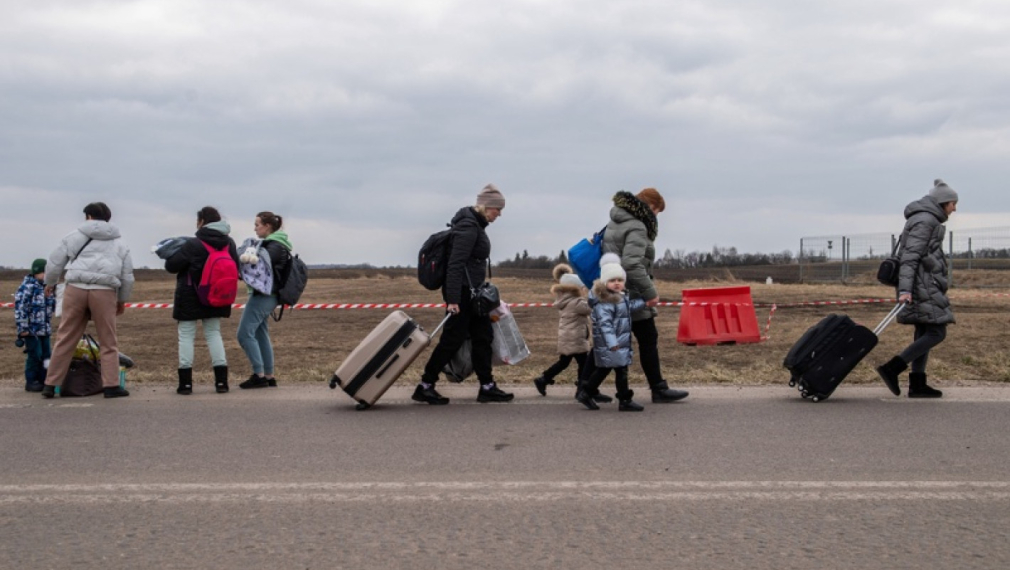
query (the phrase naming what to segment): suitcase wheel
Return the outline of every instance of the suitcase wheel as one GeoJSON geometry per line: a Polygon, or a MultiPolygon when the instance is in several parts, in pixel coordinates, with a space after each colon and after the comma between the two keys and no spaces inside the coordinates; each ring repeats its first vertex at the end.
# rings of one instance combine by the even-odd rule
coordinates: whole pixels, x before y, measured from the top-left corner
{"type": "Polygon", "coordinates": [[[807,391],[803,390],[800,394],[802,398],[806,399],[810,397],[809,393],[807,391]]]}
{"type": "Polygon", "coordinates": [[[795,387],[796,386],[796,382],[794,380],[790,380],[788,384],[790,388],[791,387],[795,387]]]}
{"type": "Polygon", "coordinates": [[[816,403],[821,401],[819,396],[814,396],[811,398],[812,402],[816,403]]]}
{"type": "Polygon", "coordinates": [[[369,409],[371,405],[365,402],[358,402],[358,403],[355,408],[357,411],[361,411],[369,409]]]}

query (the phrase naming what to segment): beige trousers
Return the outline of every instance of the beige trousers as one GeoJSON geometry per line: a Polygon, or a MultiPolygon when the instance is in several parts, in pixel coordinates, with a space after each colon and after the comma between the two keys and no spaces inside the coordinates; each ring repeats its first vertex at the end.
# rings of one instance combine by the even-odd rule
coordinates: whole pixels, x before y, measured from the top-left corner
{"type": "Polygon", "coordinates": [[[116,328],[117,320],[117,291],[105,289],[89,290],[67,285],[64,294],[61,317],[46,379],[46,385],[55,386],[62,385],[69,368],[75,350],[87,326],[89,317],[95,324],[99,344],[103,386],[108,387],[119,386],[119,357],[116,328]]]}

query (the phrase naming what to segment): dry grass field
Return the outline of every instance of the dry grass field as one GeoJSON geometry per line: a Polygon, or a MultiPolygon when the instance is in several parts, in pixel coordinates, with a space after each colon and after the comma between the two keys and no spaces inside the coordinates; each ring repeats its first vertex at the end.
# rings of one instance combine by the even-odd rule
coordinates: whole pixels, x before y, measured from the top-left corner
{"type": "MultiPolygon", "coordinates": [[[[780,308],[771,320],[770,339],[756,344],[717,346],[685,346],[676,342],[679,308],[661,307],[658,321],[664,373],[673,385],[725,384],[730,385],[784,384],[789,378],[781,363],[790,346],[805,330],[831,311],[843,313],[872,328],[891,306],[884,304],[780,308]]],[[[928,370],[940,386],[1010,382],[1007,308],[1010,300],[991,289],[956,289],[951,295],[959,323],[950,328],[947,341],[934,351],[928,370]]],[[[303,310],[287,312],[281,322],[270,324],[276,354],[278,379],[283,383],[325,383],[356,343],[389,312],[381,309],[303,310]]],[[[440,302],[439,293],[423,290],[408,271],[313,270],[303,303],[417,303],[440,302]]],[[[177,364],[176,328],[169,309],[128,309],[119,324],[120,350],[134,358],[139,366],[129,374],[130,383],[174,383],[177,364]]],[[[750,284],[755,303],[788,303],[889,297],[890,290],[871,283],[855,285],[797,285],[742,283],[731,280],[692,282],[657,281],[662,300],[679,300],[683,289],[750,284]]],[[[517,366],[496,368],[496,379],[505,384],[527,384],[556,359],[557,310],[551,308],[515,308],[516,317],[533,356],[517,366]]],[[[506,302],[551,302],[549,270],[540,279],[525,272],[517,276],[494,277],[506,302]]],[[[887,360],[910,340],[912,328],[895,324],[884,333],[880,345],[849,377],[851,383],[879,383],[872,366],[887,360]]],[[[6,312],[9,324],[0,330],[0,382],[9,387],[23,382],[23,354],[14,345],[13,309],[0,309],[6,312]]],[[[175,280],[161,271],[140,271],[133,298],[135,302],[171,302],[175,280]]],[[[238,310],[222,326],[234,384],[249,374],[249,364],[234,338],[240,314],[238,310]]],[[[195,381],[208,386],[212,378],[207,350],[198,337],[195,381]]],[[[440,309],[414,309],[407,311],[429,331],[434,328],[443,313],[440,309]]],[[[0,278],[0,288],[9,300],[20,282],[20,275],[7,271],[0,278]]],[[[417,382],[424,356],[400,378],[403,383],[417,382]]],[[[756,309],[762,333],[769,314],[768,308],[756,309]]],[[[639,367],[631,368],[632,383],[645,382],[639,367]]],[[[573,369],[561,375],[558,382],[572,382],[573,369]]]]}

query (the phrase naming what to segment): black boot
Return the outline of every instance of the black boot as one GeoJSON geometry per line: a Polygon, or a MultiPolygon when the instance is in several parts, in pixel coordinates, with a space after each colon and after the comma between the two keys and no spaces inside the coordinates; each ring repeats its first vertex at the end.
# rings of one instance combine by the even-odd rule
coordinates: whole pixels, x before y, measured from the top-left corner
{"type": "Polygon", "coordinates": [[[927,376],[925,373],[909,373],[909,383],[908,398],[938,398],[942,397],[942,391],[932,388],[926,384],[927,376]]]}
{"type": "Polygon", "coordinates": [[[177,394],[184,395],[188,395],[192,394],[192,368],[179,368],[177,372],[178,372],[179,385],[177,389],[177,394]]]}
{"type": "Polygon", "coordinates": [[[619,411],[630,411],[639,412],[644,410],[644,407],[630,399],[625,400],[619,400],[619,411]]]}
{"type": "Polygon", "coordinates": [[[576,394],[575,399],[583,405],[590,410],[599,410],[599,407],[593,399],[587,392],[583,390],[579,390],[576,394]]]}
{"type": "Polygon", "coordinates": [[[670,389],[668,385],[664,380],[651,387],[651,398],[653,403],[672,403],[686,398],[689,394],[687,391],[682,390],[670,389]]]}
{"type": "Polygon", "coordinates": [[[106,398],[113,398],[126,397],[130,395],[129,391],[119,386],[112,387],[107,387],[103,388],[104,396],[106,398]]]}
{"type": "Polygon", "coordinates": [[[626,411],[639,412],[644,410],[643,406],[637,403],[632,400],[634,393],[631,389],[626,392],[619,392],[617,395],[619,402],[619,411],[626,411]]]}
{"type": "Polygon", "coordinates": [[[534,384],[537,390],[541,396],[546,396],[546,385],[553,385],[554,383],[553,379],[549,379],[542,375],[534,379],[534,384]]]}
{"type": "Polygon", "coordinates": [[[43,397],[47,399],[55,398],[55,386],[45,385],[42,391],[43,397]]]}
{"type": "Polygon", "coordinates": [[[896,396],[900,395],[899,379],[899,375],[909,367],[899,356],[895,356],[886,363],[876,368],[876,371],[883,380],[888,389],[896,396]]]}
{"type": "Polygon", "coordinates": [[[229,391],[228,378],[228,369],[227,364],[223,366],[214,366],[213,368],[215,380],[216,393],[226,393],[229,391]]]}

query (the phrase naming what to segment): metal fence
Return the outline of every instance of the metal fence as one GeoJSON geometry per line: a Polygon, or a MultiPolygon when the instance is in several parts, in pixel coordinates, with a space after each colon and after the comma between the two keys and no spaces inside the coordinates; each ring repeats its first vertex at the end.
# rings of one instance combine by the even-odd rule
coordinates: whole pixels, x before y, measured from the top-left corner
{"type": "MultiPolygon", "coordinates": [[[[882,233],[805,237],[800,239],[800,249],[798,257],[800,280],[806,282],[874,282],[879,261],[890,255],[900,234],[882,233]]],[[[976,287],[1010,287],[1010,226],[993,228],[963,229],[947,232],[945,250],[949,258],[949,275],[952,286],[958,285],[976,287]]]]}

